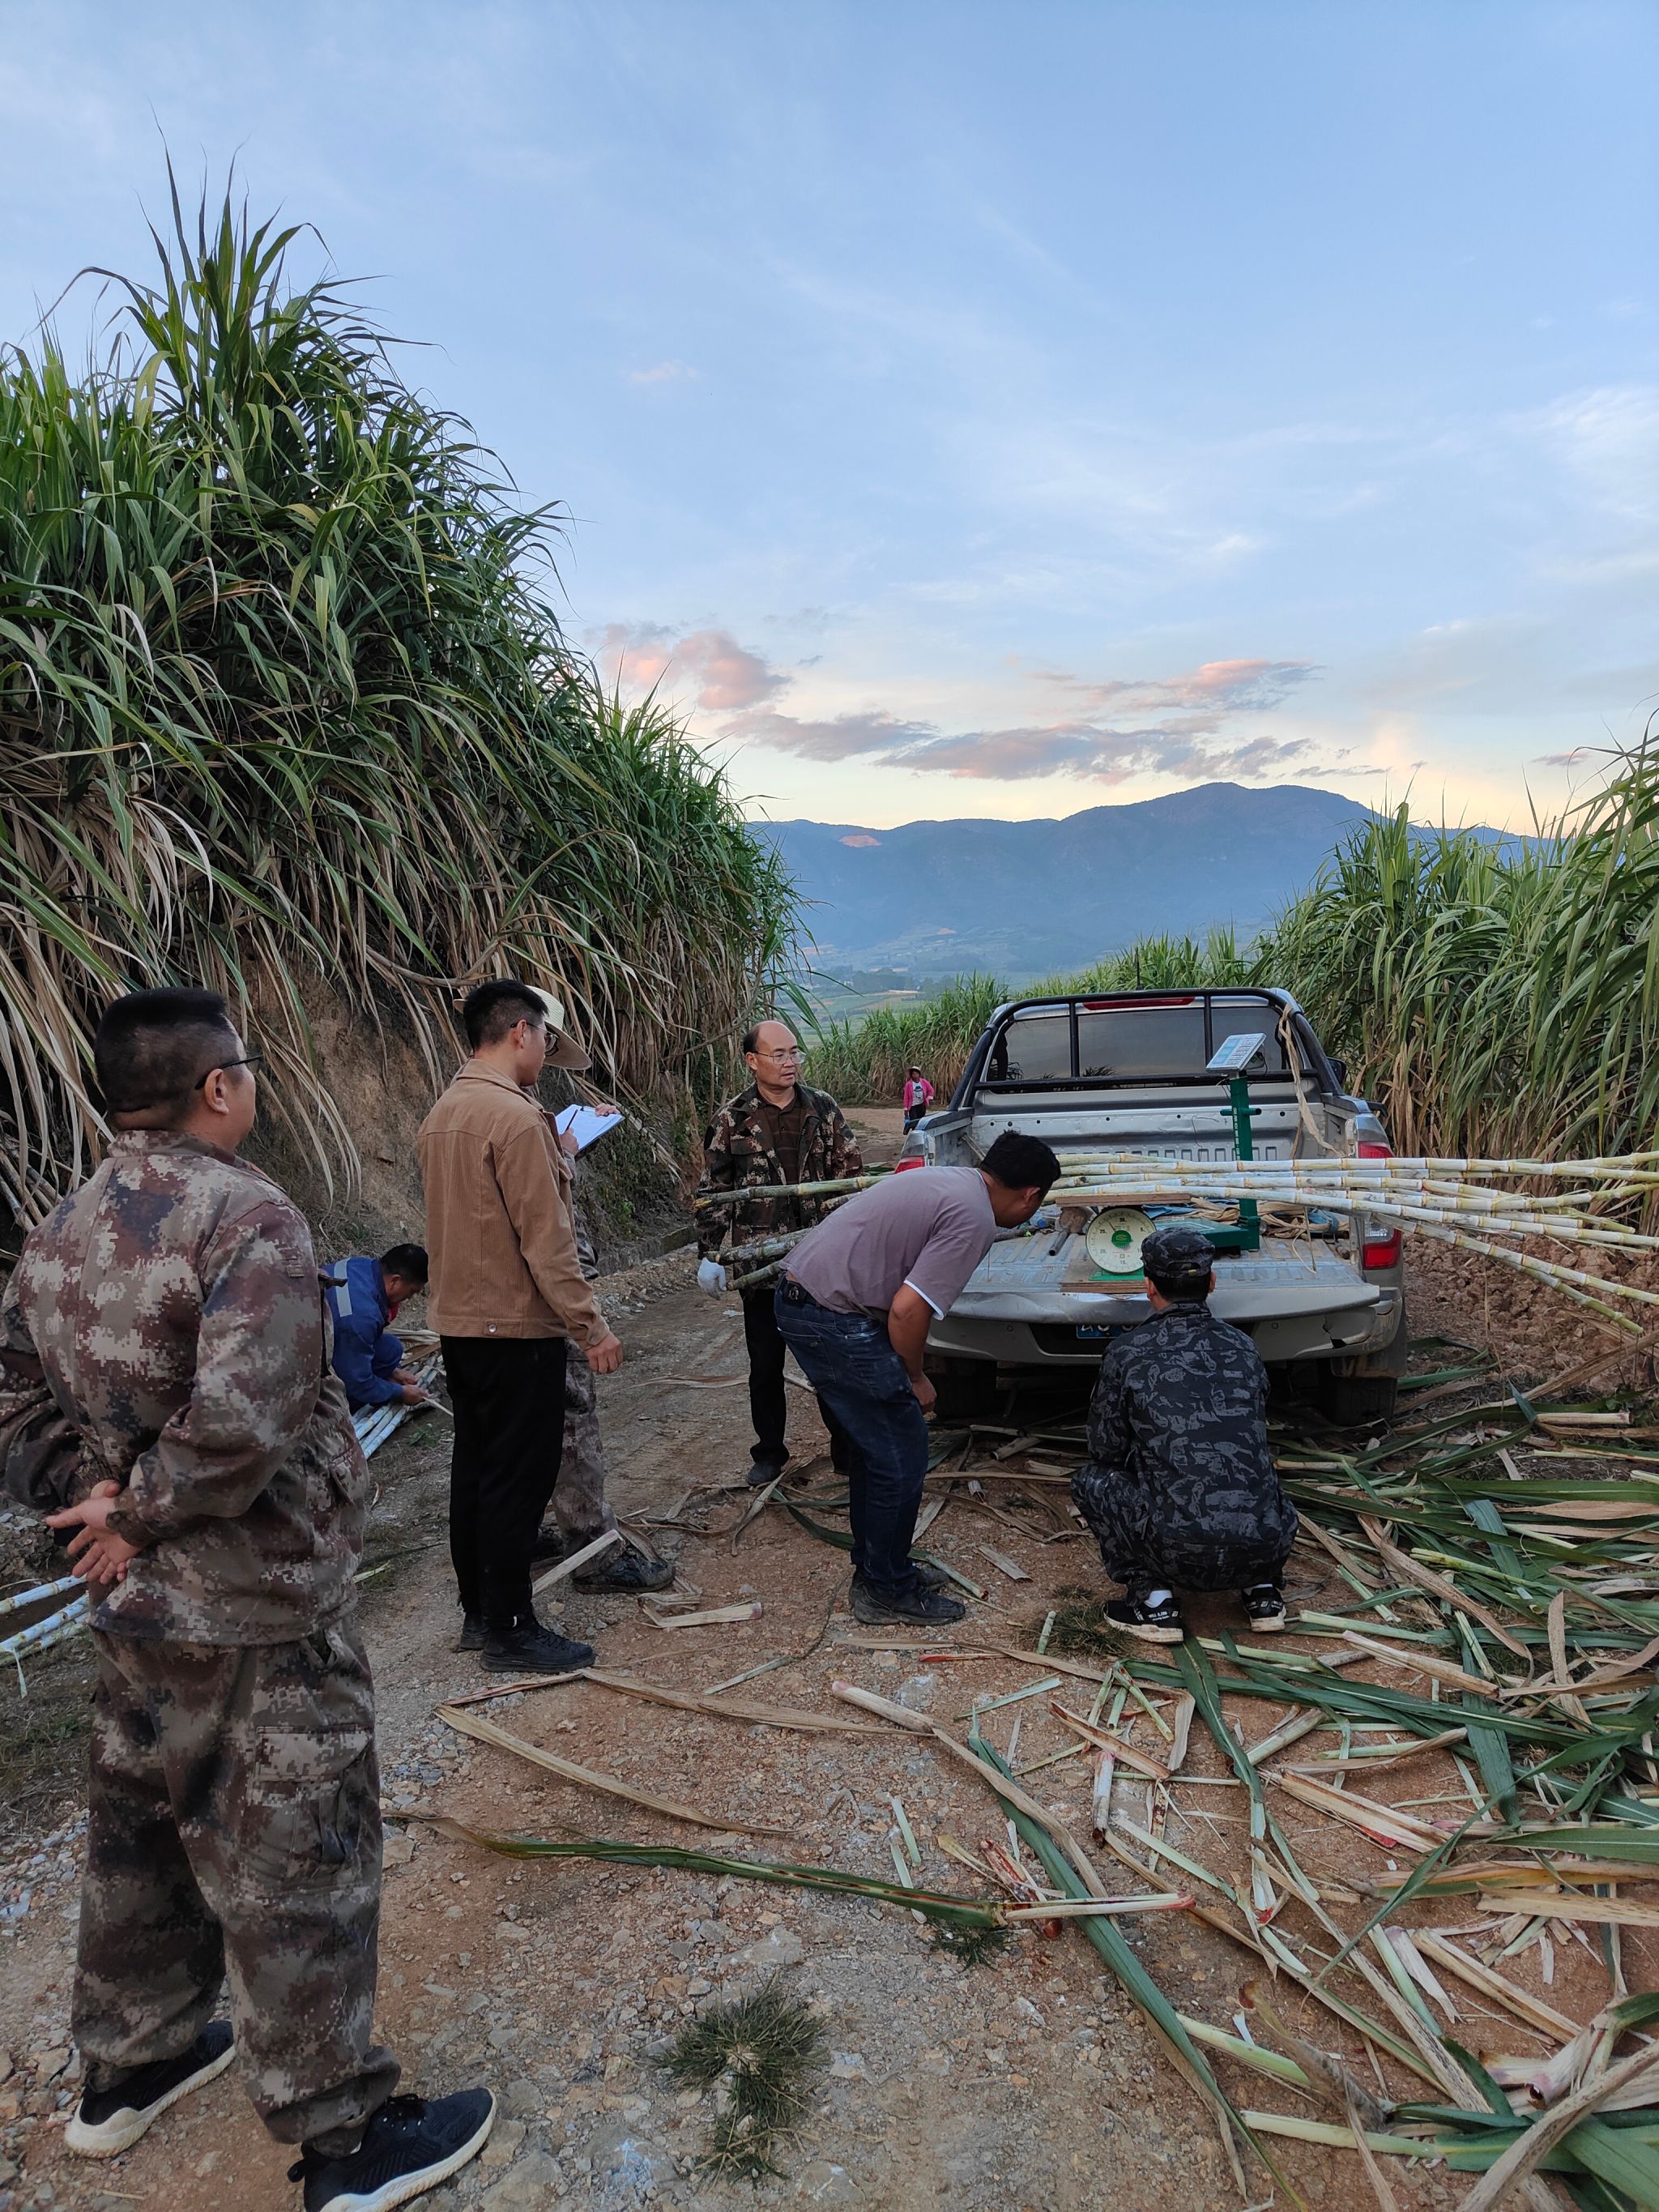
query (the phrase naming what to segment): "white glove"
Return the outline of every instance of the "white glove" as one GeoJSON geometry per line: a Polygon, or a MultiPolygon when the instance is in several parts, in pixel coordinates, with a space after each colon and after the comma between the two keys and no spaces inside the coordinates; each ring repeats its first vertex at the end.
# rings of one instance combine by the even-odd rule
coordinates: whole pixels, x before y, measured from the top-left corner
{"type": "Polygon", "coordinates": [[[711,1258],[703,1260],[699,1266],[697,1279],[700,1288],[711,1296],[721,1296],[727,1288],[726,1271],[719,1262],[711,1258]]]}

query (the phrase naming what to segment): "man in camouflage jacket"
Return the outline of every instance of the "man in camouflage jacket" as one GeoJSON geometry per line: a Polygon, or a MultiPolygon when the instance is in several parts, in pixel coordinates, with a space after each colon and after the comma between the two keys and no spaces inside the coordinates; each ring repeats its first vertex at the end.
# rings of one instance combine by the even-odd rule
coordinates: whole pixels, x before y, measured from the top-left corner
{"type": "MultiPolygon", "coordinates": [[[[770,1019],[750,1029],[742,1042],[752,1082],[718,1110],[704,1137],[704,1169],[698,1195],[778,1185],[842,1180],[862,1173],[860,1151],[835,1099],[799,1081],[799,1048],[786,1024],[770,1019]]],[[[750,1402],[755,1435],[749,1480],[761,1485],[773,1479],[787,1462],[785,1346],[774,1316],[774,1283],[740,1291],[750,1365],[750,1402]]],[[[729,1278],[763,1267],[763,1260],[738,1261],[723,1273],[716,1256],[722,1251],[811,1227],[824,1214],[826,1200],[787,1195],[707,1207],[699,1217],[700,1279],[718,1295],[729,1278]]],[[[845,1468],[851,1449],[839,1423],[819,1401],[836,1468],[845,1468]]]]}
{"type": "Polygon", "coordinates": [[[351,2163],[398,2083],[398,2063],[373,2040],[381,1840],[372,1681],[353,1615],[369,1482],[341,1383],[331,1371],[325,1304],[307,1222],[277,1185],[234,1155],[255,1114],[252,1066],[216,994],[161,991],[117,1002],[98,1032],[99,1071],[118,1124],[151,1115],[150,1125],[119,1129],[101,1166],[29,1235],[0,1304],[0,1470],[9,1488],[50,1512],[88,1588],[98,1678],[93,1709],[88,1838],[73,2007],[74,2033],[87,2063],[86,2092],[66,2141],[83,2155],[115,2155],[172,2100],[229,2063],[232,2030],[211,2018],[228,1972],[236,2045],[256,2109],[278,2141],[303,2143],[308,2204],[333,2203],[328,2177],[351,2163]]]}
{"type": "Polygon", "coordinates": [[[1148,1237],[1142,1254],[1152,1316],[1119,1338],[1106,1352],[1088,1418],[1088,1459],[1073,1479],[1073,1499],[1098,1540],[1108,1574],[1125,1586],[1126,1599],[1106,1607],[1113,1625],[1152,1641],[1178,1642],[1184,1631],[1173,1590],[1239,1590],[1252,1628],[1277,1628],[1284,1619],[1278,1587],[1298,1524],[1274,1472],[1266,1426],[1267,1375],[1249,1337],[1212,1315],[1205,1300],[1213,1285],[1212,1249],[1198,1229],[1181,1224],[1148,1237]]]}

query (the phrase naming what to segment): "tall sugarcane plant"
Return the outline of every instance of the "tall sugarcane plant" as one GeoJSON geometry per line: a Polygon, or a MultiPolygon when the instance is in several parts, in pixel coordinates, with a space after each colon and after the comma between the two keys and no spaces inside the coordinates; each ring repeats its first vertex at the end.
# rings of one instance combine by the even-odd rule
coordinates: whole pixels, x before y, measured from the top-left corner
{"type": "Polygon", "coordinates": [[[561,989],[623,1089],[639,1097],[685,1075],[752,1006],[758,979],[787,956],[794,911],[787,878],[662,702],[624,703],[568,648],[547,597],[559,514],[520,505],[465,428],[401,380],[386,343],[337,283],[291,281],[298,229],[255,223],[230,201],[187,217],[175,187],[150,281],[110,276],[117,307],[102,356],[76,374],[54,338],[0,352],[0,1201],[29,1220],[82,1170],[101,1131],[86,1061],[90,1019],[114,990],[200,977],[223,988],[268,1055],[277,1110],[328,1176],[355,1170],[351,1130],[319,1074],[311,1021],[320,998],[408,1030],[438,1081],[453,1065],[456,988],[510,967],[561,989]]]}

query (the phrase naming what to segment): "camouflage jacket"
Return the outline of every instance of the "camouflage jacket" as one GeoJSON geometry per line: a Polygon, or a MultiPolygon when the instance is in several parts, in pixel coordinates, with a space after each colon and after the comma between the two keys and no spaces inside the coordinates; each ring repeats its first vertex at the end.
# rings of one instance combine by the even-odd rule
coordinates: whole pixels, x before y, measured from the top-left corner
{"type": "Polygon", "coordinates": [[[216,1646],[272,1644],[302,1637],[348,1607],[362,1548],[369,1479],[339,1381],[331,1374],[326,1312],[309,1231],[297,1207],[259,1170],[205,1143],[162,1132],[118,1134],[102,1166],[28,1237],[0,1304],[0,1480],[45,1510],[113,1479],[126,1492],[110,1526],[143,1549],[94,1613],[94,1626],[117,1634],[216,1646]]]}
{"type": "MultiPolygon", "coordinates": [[[[704,1138],[704,1169],[698,1195],[789,1181],[770,1143],[757,1086],[752,1084],[719,1109],[704,1138]]],[[[711,1257],[728,1241],[736,1245],[813,1225],[823,1215],[825,1201],[783,1196],[711,1207],[699,1215],[699,1255],[711,1257]]],[[[860,1174],[863,1166],[857,1144],[835,1099],[803,1084],[797,1086],[807,1109],[801,1137],[799,1182],[839,1180],[860,1174]]]]}
{"type": "Polygon", "coordinates": [[[1201,1589],[1244,1587],[1251,1580],[1269,1578],[1290,1550],[1298,1522],[1274,1473],[1266,1426],[1267,1373],[1258,1353],[1244,1333],[1214,1316],[1205,1305],[1173,1306],[1127,1332],[1108,1349],[1089,1413],[1087,1462],[1073,1482],[1078,1504],[1101,1539],[1115,1572],[1118,1559],[1142,1561],[1175,1586],[1201,1589]]]}

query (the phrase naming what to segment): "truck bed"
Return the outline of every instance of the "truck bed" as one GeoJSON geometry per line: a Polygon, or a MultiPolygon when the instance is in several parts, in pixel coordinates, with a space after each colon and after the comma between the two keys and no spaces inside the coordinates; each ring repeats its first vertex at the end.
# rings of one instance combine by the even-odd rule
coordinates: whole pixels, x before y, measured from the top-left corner
{"type": "MultiPolygon", "coordinates": [[[[939,1165],[979,1161],[1005,1129],[1040,1138],[1060,1154],[1147,1155],[1195,1164],[1230,1163],[1238,1157],[1228,1078],[1206,1066],[1212,1047],[1237,1031],[1261,1037],[1261,1053],[1247,1076],[1251,1157],[1261,1163],[1353,1152],[1359,1143],[1386,1145],[1385,1134],[1365,1101],[1349,1096],[1289,994],[1241,987],[1236,990],[1053,996],[1015,1002],[995,1012],[947,1108],[920,1124],[920,1156],[939,1165]]],[[[1395,1363],[1403,1346],[1403,1287],[1397,1262],[1362,1270],[1355,1251],[1364,1224],[1343,1223],[1341,1239],[1264,1233],[1258,1251],[1218,1251],[1212,1311],[1250,1333],[1265,1360],[1338,1362],[1344,1373],[1379,1358],[1395,1363]]],[[[1016,1366],[1096,1361],[1109,1336],[1147,1317],[1146,1297],[1096,1273],[1081,1236],[1048,1230],[998,1242],[950,1310],[929,1329],[931,1353],[1016,1366]]]]}
{"type": "MultiPolygon", "coordinates": [[[[929,1343],[939,1352],[986,1352],[993,1336],[1002,1340],[998,1356],[1011,1360],[1096,1359],[1112,1332],[1146,1319],[1149,1310],[1143,1293],[1119,1290],[1092,1269],[1082,1235],[1067,1234],[1056,1251],[1056,1231],[1050,1230],[995,1243],[949,1313],[930,1329],[929,1343]]],[[[1248,1328],[1264,1358],[1278,1360],[1342,1352],[1375,1332],[1379,1294],[1346,1259],[1311,1240],[1267,1238],[1256,1253],[1218,1253],[1212,1309],[1218,1316],[1248,1328]]]]}

